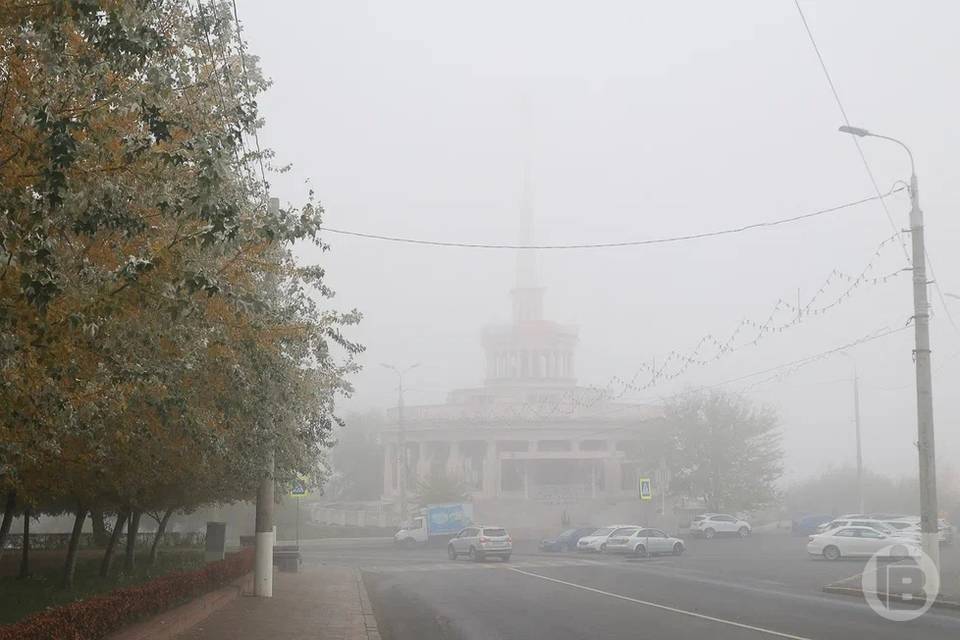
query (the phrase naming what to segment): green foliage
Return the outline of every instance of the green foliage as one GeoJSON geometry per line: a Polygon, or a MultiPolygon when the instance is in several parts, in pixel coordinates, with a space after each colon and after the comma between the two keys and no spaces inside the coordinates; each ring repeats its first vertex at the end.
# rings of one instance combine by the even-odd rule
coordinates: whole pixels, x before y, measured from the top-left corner
{"type": "MultiPolygon", "coordinates": [[[[856,512],[860,509],[856,468],[850,466],[824,469],[815,476],[792,484],[784,492],[784,504],[792,515],[807,513],[817,513],[836,515],[856,512]]],[[[864,497],[864,508],[869,512],[903,513],[908,516],[918,512],[919,485],[916,477],[895,478],[883,475],[869,469],[864,469],[863,477],[864,497]]],[[[960,515],[960,486],[952,482],[949,468],[944,467],[938,475],[938,488],[941,510],[948,513],[955,521],[960,515]]]]}
{"type": "Polygon", "coordinates": [[[776,499],[776,483],[782,474],[782,453],[776,415],[771,409],[754,407],[747,399],[739,395],[714,390],[689,392],[669,401],[665,408],[668,437],[667,460],[673,475],[671,486],[672,492],[682,491],[695,498],[703,498],[709,510],[745,510],[769,504],[776,499]]]}
{"type": "Polygon", "coordinates": [[[352,414],[345,418],[343,427],[336,432],[336,445],[331,449],[330,456],[332,479],[327,494],[334,499],[345,500],[378,500],[383,491],[384,448],[379,441],[379,434],[383,427],[383,419],[379,413],[371,412],[364,414],[352,414]]]}
{"type": "Polygon", "coordinates": [[[266,186],[250,167],[254,161],[269,164],[270,152],[250,152],[244,142],[261,124],[255,97],[268,86],[253,57],[240,52],[229,3],[206,3],[199,13],[188,1],[142,2],[99,0],[35,3],[0,0],[0,491],[16,490],[20,507],[59,512],[93,508],[104,511],[190,509],[202,503],[250,498],[264,473],[264,452],[276,451],[277,480],[282,486],[297,477],[314,477],[336,423],[335,400],[352,392],[348,379],[362,348],[346,336],[361,314],[329,308],[323,268],[296,265],[290,249],[295,241],[317,242],[324,209],[310,197],[301,207],[267,208],[266,186]]]}
{"type": "Polygon", "coordinates": [[[0,627],[0,640],[46,640],[50,638],[73,638],[96,639],[106,637],[125,626],[161,612],[219,587],[251,571],[253,567],[253,549],[245,549],[222,560],[204,564],[191,570],[174,571],[140,583],[112,590],[97,597],[68,602],[33,614],[14,624],[0,627]]]}

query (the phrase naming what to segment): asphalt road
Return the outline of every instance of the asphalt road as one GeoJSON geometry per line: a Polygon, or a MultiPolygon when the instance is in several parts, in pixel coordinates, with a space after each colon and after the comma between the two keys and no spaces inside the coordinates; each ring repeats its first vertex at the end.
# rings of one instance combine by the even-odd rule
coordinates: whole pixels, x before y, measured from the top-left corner
{"type": "MultiPolygon", "coordinates": [[[[443,547],[411,550],[393,549],[388,541],[331,541],[304,545],[305,562],[360,567],[385,640],[479,639],[686,638],[855,638],[911,640],[960,638],[960,614],[935,609],[908,623],[883,620],[859,598],[823,594],[821,586],[859,573],[864,561],[829,562],[806,557],[805,539],[773,534],[741,539],[692,540],[684,556],[636,559],[589,554],[538,554],[533,544],[517,543],[512,563],[448,561],[443,547]]],[[[960,557],[960,548],[947,552],[960,557]]]]}

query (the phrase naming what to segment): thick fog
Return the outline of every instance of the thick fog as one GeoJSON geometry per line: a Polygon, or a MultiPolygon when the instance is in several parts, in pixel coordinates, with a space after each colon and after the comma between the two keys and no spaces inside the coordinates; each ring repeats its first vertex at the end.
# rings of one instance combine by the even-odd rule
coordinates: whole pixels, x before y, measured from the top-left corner
{"type": "MultiPolygon", "coordinates": [[[[260,141],[293,169],[273,179],[273,192],[287,202],[301,202],[312,187],[327,209],[327,226],[361,232],[443,241],[513,243],[520,235],[524,166],[529,164],[537,244],[598,243],[700,233],[808,213],[874,195],[873,188],[851,138],[836,131],[844,123],[792,1],[559,3],[546,1],[463,3],[413,1],[265,2],[239,1],[246,36],[275,85],[260,104],[267,124],[260,141]]],[[[622,400],[652,401],[684,388],[717,384],[827,351],[884,330],[905,327],[913,312],[909,272],[875,286],[871,280],[907,266],[899,243],[879,244],[907,225],[908,195],[901,191],[887,199],[895,229],[876,201],[794,224],[666,245],[537,253],[548,318],[581,327],[576,367],[579,384],[605,386],[614,375],[630,379],[645,364],[691,350],[705,333],[725,340],[745,317],[762,323],[780,298],[805,306],[835,268],[856,276],[873,260],[869,279],[835,307],[642,393],[628,393],[622,400]]],[[[449,389],[482,384],[484,365],[479,339],[483,324],[507,320],[516,259],[513,251],[417,246],[328,234],[329,253],[302,246],[301,260],[325,265],[340,308],[361,308],[366,318],[353,335],[367,346],[354,395],[341,412],[395,405],[395,376],[378,363],[422,364],[406,378],[408,404],[441,403],[449,389]]],[[[960,7],[952,4],[804,0],[804,9],[852,123],[908,142],[916,156],[930,257],[943,293],[960,292],[958,165],[960,96],[952,66],[960,56],[960,7]]],[[[914,474],[917,466],[912,327],[849,349],[852,360],[839,355],[725,385],[779,409],[790,479],[854,460],[852,361],[860,370],[865,466],[882,474],[914,474]]],[[[950,466],[960,449],[957,432],[960,332],[951,326],[937,290],[931,288],[935,418],[941,470],[950,466]]],[[[901,148],[867,138],[861,143],[882,191],[909,177],[909,163],[901,148]]],[[[840,279],[813,306],[835,302],[850,285],[840,279]]],[[[960,325],[960,300],[945,297],[954,317],[960,325]]]]}

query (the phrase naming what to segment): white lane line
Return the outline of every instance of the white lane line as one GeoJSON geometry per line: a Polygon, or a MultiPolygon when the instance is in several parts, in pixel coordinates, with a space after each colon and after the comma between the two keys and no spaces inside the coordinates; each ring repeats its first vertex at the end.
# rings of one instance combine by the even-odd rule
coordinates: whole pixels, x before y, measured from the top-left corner
{"type": "Polygon", "coordinates": [[[698,613],[647,601],[641,600],[602,590],[517,569],[511,567],[510,570],[528,576],[590,592],[650,607],[696,618],[749,630],[768,635],[795,640],[811,640],[810,638],[790,634],[698,613]]]}

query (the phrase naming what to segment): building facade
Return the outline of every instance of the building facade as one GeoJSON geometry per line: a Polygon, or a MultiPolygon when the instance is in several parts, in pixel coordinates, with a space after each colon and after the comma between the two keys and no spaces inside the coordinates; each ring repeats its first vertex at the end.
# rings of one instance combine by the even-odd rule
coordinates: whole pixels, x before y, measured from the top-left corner
{"type": "Polygon", "coordinates": [[[485,378],[481,387],[450,391],[444,404],[403,407],[402,443],[398,409],[388,412],[389,429],[384,432],[384,499],[393,502],[399,499],[403,454],[407,459],[407,491],[412,496],[419,480],[438,475],[456,478],[465,483],[479,518],[515,527],[556,526],[558,519],[586,522],[606,514],[611,518],[632,516],[637,503],[637,479],[650,473],[652,464],[646,448],[662,423],[662,410],[657,406],[612,402],[603,390],[578,386],[575,367],[578,329],[543,318],[544,288],[536,285],[531,257],[520,254],[516,287],[512,291],[512,323],[484,328],[481,342],[485,356],[485,378]]]}

